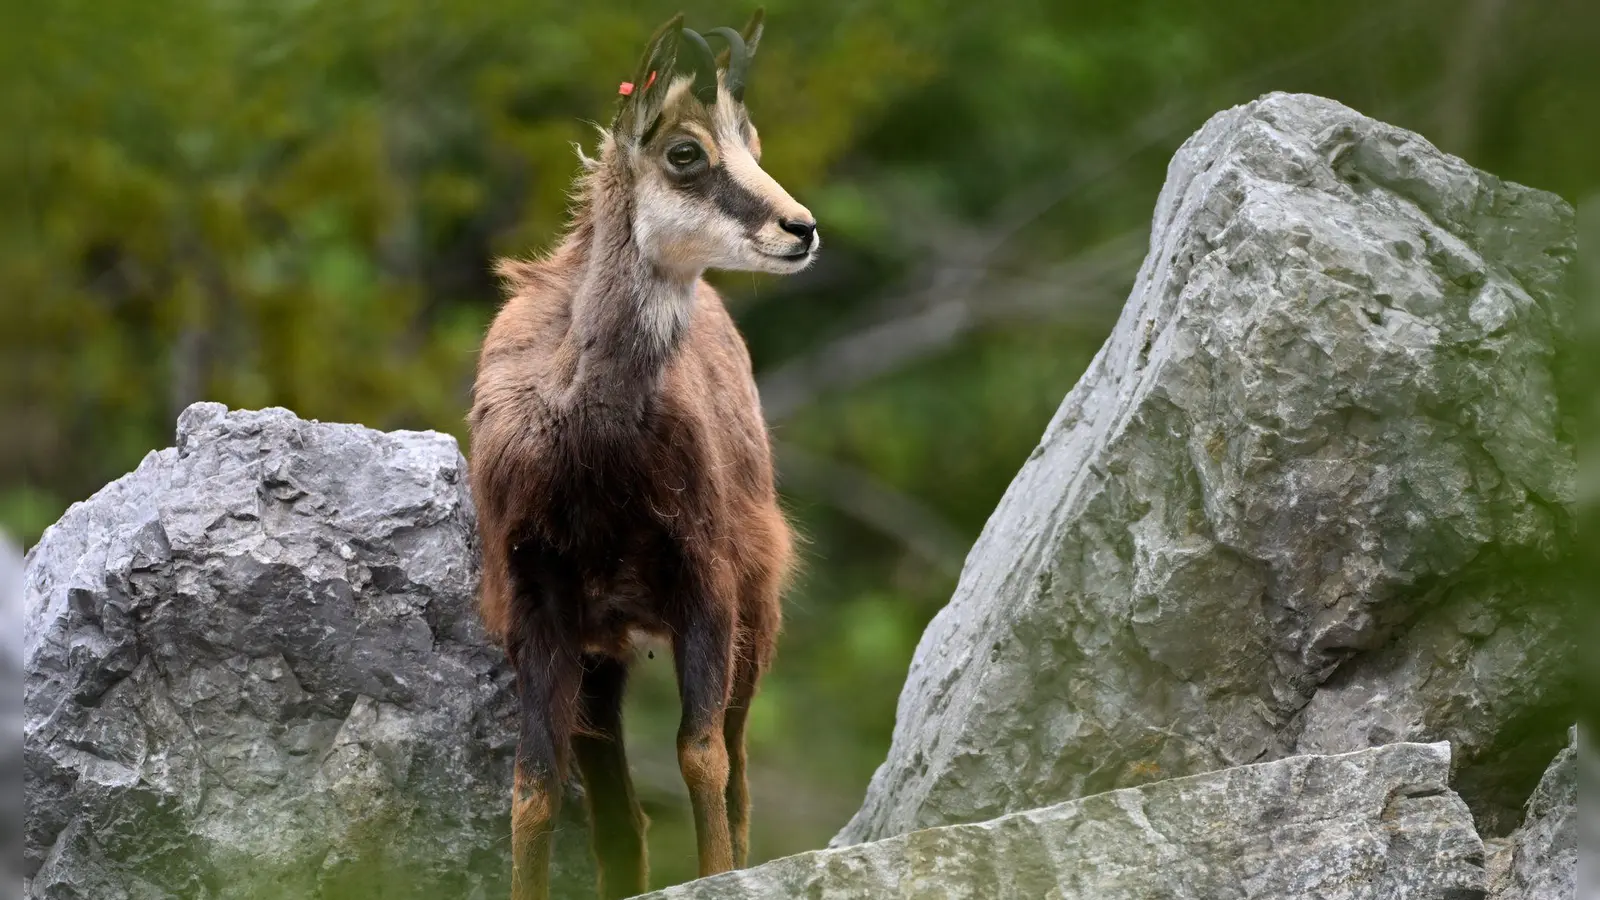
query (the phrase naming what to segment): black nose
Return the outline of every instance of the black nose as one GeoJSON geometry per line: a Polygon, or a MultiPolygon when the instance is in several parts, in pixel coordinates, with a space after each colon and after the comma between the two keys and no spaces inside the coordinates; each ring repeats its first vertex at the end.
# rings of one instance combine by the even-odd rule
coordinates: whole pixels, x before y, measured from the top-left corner
{"type": "Polygon", "coordinates": [[[779,224],[782,229],[803,241],[808,248],[812,243],[816,229],[816,223],[811,221],[780,219],[779,224]]]}

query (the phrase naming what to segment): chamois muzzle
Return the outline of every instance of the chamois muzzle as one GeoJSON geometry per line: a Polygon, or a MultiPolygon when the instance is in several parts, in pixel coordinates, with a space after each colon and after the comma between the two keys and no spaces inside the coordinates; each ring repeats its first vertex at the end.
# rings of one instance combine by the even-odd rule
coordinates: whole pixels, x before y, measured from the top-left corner
{"type": "Polygon", "coordinates": [[[809,252],[813,244],[816,231],[816,222],[809,220],[802,220],[780,219],[779,224],[784,231],[800,239],[803,245],[805,252],[809,252]]]}

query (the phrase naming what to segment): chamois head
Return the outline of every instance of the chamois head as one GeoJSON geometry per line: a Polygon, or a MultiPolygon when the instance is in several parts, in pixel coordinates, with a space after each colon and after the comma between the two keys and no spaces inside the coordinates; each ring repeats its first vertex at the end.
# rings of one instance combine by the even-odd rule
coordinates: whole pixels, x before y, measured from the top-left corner
{"type": "Polygon", "coordinates": [[[799,271],[811,262],[820,243],[813,215],[759,166],[760,142],[743,103],[745,77],[761,36],[763,14],[759,9],[741,34],[730,28],[715,28],[708,34],[728,44],[720,59],[714,58],[705,37],[682,26],[681,14],[663,25],[650,41],[633,82],[622,86],[624,96],[605,151],[622,172],[631,192],[634,237],[645,258],[667,270],[689,273],[709,268],[785,273],[799,271]]]}

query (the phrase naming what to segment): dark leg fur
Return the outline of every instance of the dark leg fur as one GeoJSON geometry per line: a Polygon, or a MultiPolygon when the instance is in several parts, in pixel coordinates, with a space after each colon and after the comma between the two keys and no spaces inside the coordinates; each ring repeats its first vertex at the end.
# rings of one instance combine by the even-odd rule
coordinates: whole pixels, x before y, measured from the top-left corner
{"type": "Polygon", "coordinates": [[[574,753],[584,781],[591,826],[593,849],[600,868],[601,896],[609,900],[647,892],[646,820],[634,793],[623,744],[622,706],[627,674],[626,664],[604,656],[585,656],[581,695],[581,726],[573,741],[574,753]]]}
{"type": "Polygon", "coordinates": [[[759,668],[756,663],[741,656],[735,663],[735,675],[724,723],[725,744],[729,763],[728,780],[725,793],[725,805],[728,818],[733,866],[741,868],[746,865],[748,860],[750,804],[748,791],[746,765],[745,727],[751,702],[760,676],[759,668]]]}
{"type": "Polygon", "coordinates": [[[513,875],[512,900],[544,900],[548,897],[550,841],[561,800],[576,717],[582,670],[580,656],[570,644],[574,631],[564,626],[560,612],[576,599],[574,579],[562,577],[565,569],[554,559],[518,551],[514,557],[515,613],[506,648],[515,671],[521,722],[514,781],[512,823],[513,875]]]}
{"type": "Polygon", "coordinates": [[[726,606],[694,596],[675,630],[674,649],[683,712],[678,737],[678,752],[681,770],[688,788],[695,820],[699,859],[699,874],[703,877],[734,868],[726,795],[729,776],[729,757],[725,741],[724,718],[729,694],[733,652],[733,614],[726,606]]]}

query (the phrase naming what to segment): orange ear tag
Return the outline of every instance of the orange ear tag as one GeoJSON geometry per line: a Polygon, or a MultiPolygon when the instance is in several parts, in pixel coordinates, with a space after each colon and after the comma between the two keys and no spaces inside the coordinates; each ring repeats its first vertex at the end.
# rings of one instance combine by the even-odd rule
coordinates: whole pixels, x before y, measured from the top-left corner
{"type": "MultiPolygon", "coordinates": [[[[635,84],[628,82],[622,82],[619,86],[619,95],[624,96],[629,96],[635,91],[635,84]]],[[[647,89],[656,81],[657,72],[651,71],[643,88],[647,89]]]]}

